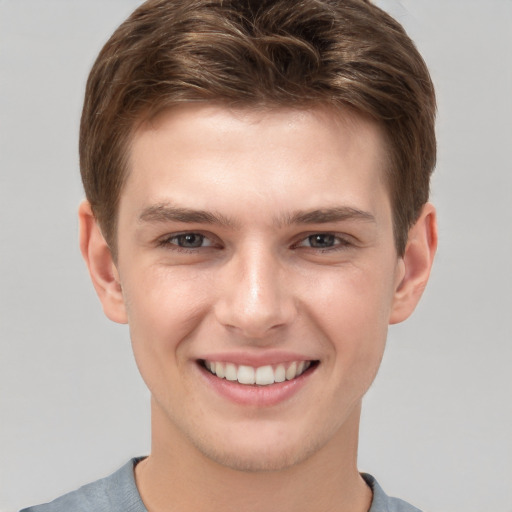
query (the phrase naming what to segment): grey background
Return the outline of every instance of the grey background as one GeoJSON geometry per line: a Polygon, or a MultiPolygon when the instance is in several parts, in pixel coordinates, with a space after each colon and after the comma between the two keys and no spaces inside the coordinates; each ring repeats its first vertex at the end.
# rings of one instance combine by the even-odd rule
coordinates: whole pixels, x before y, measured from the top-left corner
{"type": "MultiPolygon", "coordinates": [[[[407,323],[391,328],[383,367],[366,400],[361,432],[360,469],[374,473],[386,490],[431,511],[473,512],[512,511],[512,322],[512,64],[512,0],[382,0],[378,2],[404,24],[429,64],[439,95],[439,159],[431,196],[439,211],[440,247],[433,275],[422,304],[407,323]]],[[[78,251],[76,210],[82,195],[77,162],[77,132],[85,79],[93,60],[110,33],[139,2],[132,0],[0,0],[0,512],[10,511],[47,500],[116,469],[129,458],[149,451],[149,398],[132,359],[127,329],[104,318],[78,251]]]]}

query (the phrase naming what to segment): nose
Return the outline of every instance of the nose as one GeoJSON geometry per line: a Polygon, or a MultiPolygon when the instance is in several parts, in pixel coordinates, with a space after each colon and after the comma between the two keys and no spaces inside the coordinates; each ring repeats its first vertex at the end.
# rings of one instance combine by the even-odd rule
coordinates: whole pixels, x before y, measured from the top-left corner
{"type": "Polygon", "coordinates": [[[289,273],[284,265],[271,251],[261,247],[254,247],[233,257],[225,266],[219,286],[219,294],[215,309],[217,321],[242,337],[254,340],[268,337],[273,333],[290,324],[296,315],[296,307],[292,291],[292,285],[289,273]]]}

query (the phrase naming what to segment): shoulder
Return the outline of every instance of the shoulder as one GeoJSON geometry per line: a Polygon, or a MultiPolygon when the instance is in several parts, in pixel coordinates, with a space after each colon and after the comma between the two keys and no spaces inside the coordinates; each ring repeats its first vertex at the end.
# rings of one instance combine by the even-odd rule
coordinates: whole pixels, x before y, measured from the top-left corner
{"type": "Polygon", "coordinates": [[[369,512],[421,512],[419,509],[400,499],[388,496],[385,493],[373,476],[362,472],[361,475],[369,486],[370,486],[373,492],[373,498],[371,507],[369,512]]]}
{"type": "Polygon", "coordinates": [[[140,458],[134,458],[111,475],[86,485],[74,491],[64,495],[49,503],[27,508],[19,512],[147,512],[136,487],[133,469],[140,458]]]}

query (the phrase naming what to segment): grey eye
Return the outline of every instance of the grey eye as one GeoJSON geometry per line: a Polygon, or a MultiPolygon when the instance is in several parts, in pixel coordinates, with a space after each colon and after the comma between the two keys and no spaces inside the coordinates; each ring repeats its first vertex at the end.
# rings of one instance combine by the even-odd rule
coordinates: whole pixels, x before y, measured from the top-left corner
{"type": "Polygon", "coordinates": [[[185,248],[198,248],[202,246],[205,238],[204,236],[196,233],[187,233],[185,234],[179,235],[175,237],[176,243],[179,246],[185,248]]]}
{"type": "Polygon", "coordinates": [[[311,247],[316,248],[326,248],[333,247],[336,241],[336,237],[331,234],[316,234],[308,237],[308,241],[311,247]]]}

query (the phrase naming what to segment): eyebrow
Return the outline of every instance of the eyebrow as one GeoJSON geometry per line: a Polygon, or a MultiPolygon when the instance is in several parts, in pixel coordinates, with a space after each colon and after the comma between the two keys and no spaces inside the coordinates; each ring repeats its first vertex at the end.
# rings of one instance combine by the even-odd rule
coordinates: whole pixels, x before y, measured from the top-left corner
{"type": "Polygon", "coordinates": [[[150,206],[144,209],[139,216],[139,221],[144,222],[152,222],[157,223],[162,222],[177,222],[188,223],[215,224],[227,227],[234,227],[235,223],[228,218],[220,214],[207,211],[174,206],[167,203],[163,203],[150,206]]]}
{"type": "Polygon", "coordinates": [[[346,221],[350,220],[374,223],[376,222],[375,216],[368,212],[351,207],[343,206],[337,207],[300,211],[297,211],[288,216],[285,216],[282,220],[278,220],[278,224],[290,225],[293,224],[320,224],[325,223],[346,221]]]}
{"type": "MultiPolygon", "coordinates": [[[[173,222],[208,224],[219,225],[230,228],[236,228],[238,224],[231,219],[221,214],[207,211],[175,206],[167,203],[163,203],[146,207],[139,216],[139,221],[156,223],[173,222]]],[[[355,221],[375,223],[376,219],[371,213],[351,207],[345,206],[309,210],[300,210],[276,219],[275,223],[278,227],[296,224],[318,224],[347,221],[355,221]]]]}

